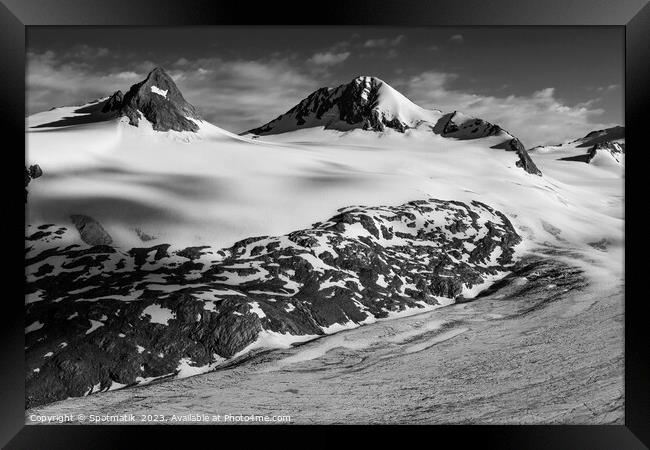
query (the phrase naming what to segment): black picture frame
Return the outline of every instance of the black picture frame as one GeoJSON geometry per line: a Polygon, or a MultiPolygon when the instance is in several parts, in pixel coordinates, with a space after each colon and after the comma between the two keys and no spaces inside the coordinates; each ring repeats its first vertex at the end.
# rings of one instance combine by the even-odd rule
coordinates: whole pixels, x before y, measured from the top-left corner
{"type": "MultiPolygon", "coordinates": [[[[644,242],[643,193],[643,173],[648,150],[645,121],[650,95],[650,5],[647,0],[600,1],[596,0],[528,0],[398,1],[338,0],[314,4],[290,1],[259,4],[218,0],[0,0],[0,53],[2,57],[0,80],[3,135],[15,144],[4,148],[4,157],[19,158],[24,147],[26,27],[67,25],[86,26],[322,25],[393,26],[615,26],[625,28],[625,116],[627,157],[625,186],[626,234],[635,247],[626,252],[625,311],[625,426],[439,426],[425,431],[436,444],[451,440],[455,447],[473,445],[490,448],[637,449],[650,447],[649,334],[646,294],[632,295],[637,287],[642,294],[644,286],[644,264],[633,263],[633,254],[645,254],[636,242],[644,242]]],[[[4,199],[6,217],[15,219],[2,224],[10,263],[2,270],[6,286],[1,317],[2,351],[0,403],[3,419],[0,423],[0,444],[10,449],[67,448],[132,448],[135,435],[148,441],[169,439],[171,434],[191,433],[193,441],[219,433],[219,440],[225,444],[224,435],[234,433],[212,427],[106,426],[24,426],[24,306],[20,281],[24,276],[24,250],[21,235],[25,231],[19,208],[24,208],[22,191],[18,193],[18,161],[12,162],[6,176],[12,191],[4,199]]],[[[393,426],[381,429],[373,428],[372,434],[397,433],[393,426]]],[[[328,431],[319,427],[310,429],[310,433],[327,435],[328,431]]],[[[264,427],[284,431],[287,426],[264,427]]]]}

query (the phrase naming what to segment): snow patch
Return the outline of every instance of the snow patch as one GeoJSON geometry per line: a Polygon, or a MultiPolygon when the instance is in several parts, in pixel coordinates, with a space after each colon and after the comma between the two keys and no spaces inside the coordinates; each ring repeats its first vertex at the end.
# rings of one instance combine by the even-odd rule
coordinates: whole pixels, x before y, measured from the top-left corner
{"type": "Polygon", "coordinates": [[[148,315],[151,323],[156,323],[164,325],[168,325],[169,320],[175,319],[175,313],[169,309],[154,303],[146,307],[141,313],[141,317],[148,315]]]}
{"type": "Polygon", "coordinates": [[[151,86],[151,92],[155,93],[165,98],[167,98],[166,97],[168,90],[164,90],[159,88],[156,86],[151,86]]]}

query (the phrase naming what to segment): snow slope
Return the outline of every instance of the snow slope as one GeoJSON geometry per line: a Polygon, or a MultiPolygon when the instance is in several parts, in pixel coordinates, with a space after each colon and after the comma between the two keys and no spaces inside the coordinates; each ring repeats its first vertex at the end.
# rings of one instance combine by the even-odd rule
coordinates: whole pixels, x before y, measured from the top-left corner
{"type": "Polygon", "coordinates": [[[203,122],[199,133],[157,132],[145,127],[131,127],[123,119],[64,128],[27,130],[27,162],[40,164],[45,174],[30,186],[29,222],[70,225],[69,214],[87,214],[100,222],[120,246],[142,245],[135,228],[157,238],[152,243],[172,242],[180,246],[197,245],[228,246],[239,239],[257,235],[281,234],[305,227],[342,207],[353,205],[396,205],[410,200],[430,197],[463,201],[480,200],[516,218],[530,239],[540,242],[552,239],[541,224],[542,218],[562,230],[562,238],[580,245],[605,238],[621,241],[622,207],[613,200],[603,207],[603,199],[613,196],[620,200],[623,185],[620,175],[607,169],[586,171],[578,165],[537,154],[545,177],[536,177],[514,167],[513,153],[489,148],[502,140],[497,135],[473,140],[447,139],[423,129],[370,133],[359,129],[342,132],[315,127],[253,140],[242,138],[203,122]]]}

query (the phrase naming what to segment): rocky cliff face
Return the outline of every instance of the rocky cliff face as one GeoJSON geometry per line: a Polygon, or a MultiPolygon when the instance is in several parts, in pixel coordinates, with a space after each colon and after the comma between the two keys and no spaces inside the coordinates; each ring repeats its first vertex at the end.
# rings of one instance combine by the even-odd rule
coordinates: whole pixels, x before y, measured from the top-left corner
{"type": "Polygon", "coordinates": [[[119,90],[107,97],[93,101],[74,110],[74,115],[68,115],[69,112],[64,113],[60,119],[34,126],[34,128],[40,128],[61,127],[106,121],[121,117],[128,117],[130,125],[138,126],[143,118],[150,122],[154,130],[161,131],[198,131],[199,125],[191,119],[200,120],[200,116],[194,107],[186,101],[171,77],[161,68],[157,67],[152,70],[144,80],[134,85],[124,94],[119,90]]]}
{"type": "Polygon", "coordinates": [[[26,400],[29,407],[65,398],[147,382],[159,377],[203,372],[248,349],[261,346],[269,339],[293,342],[328,333],[343,327],[353,327],[409,309],[423,309],[473,296],[490,277],[509,271],[514,263],[513,248],[521,240],[505,215],[482,203],[425,200],[394,207],[350,207],[326,221],[283,236],[248,238],[222,250],[202,246],[173,251],[168,244],[125,251],[106,245],[61,245],[66,235],[75,231],[47,224],[32,228],[26,239],[26,355],[27,379],[26,400]]]}
{"type": "Polygon", "coordinates": [[[258,135],[273,134],[313,126],[323,126],[327,129],[346,130],[357,128],[374,131],[384,131],[387,127],[402,132],[411,127],[412,123],[404,117],[400,117],[395,108],[400,103],[408,109],[417,107],[404,97],[391,88],[381,89],[386,84],[378,78],[365,76],[355,78],[349,83],[341,85],[335,88],[321,88],[315,91],[284,114],[264,125],[246,132],[258,135]]]}
{"type": "Polygon", "coordinates": [[[500,144],[496,145],[491,148],[503,149],[507,151],[511,151],[515,152],[518,158],[515,164],[527,172],[535,175],[542,176],[542,172],[535,164],[521,142],[517,138],[513,138],[500,144]]]}
{"type": "Polygon", "coordinates": [[[502,143],[492,146],[492,148],[515,152],[518,158],[515,164],[530,174],[541,176],[542,172],[535,164],[523,145],[518,139],[500,127],[482,119],[471,117],[457,112],[444,115],[433,128],[433,132],[440,135],[461,140],[475,139],[492,136],[501,136],[504,140],[502,143]]]}
{"type": "Polygon", "coordinates": [[[128,117],[131,125],[137,126],[140,119],[139,111],[146,119],[152,123],[154,129],[158,131],[198,131],[198,125],[190,119],[199,119],[196,109],[186,101],[170,76],[162,68],[155,68],[150,72],[145,80],[132,86],[123,98],[120,111],[124,115],[128,117]]]}

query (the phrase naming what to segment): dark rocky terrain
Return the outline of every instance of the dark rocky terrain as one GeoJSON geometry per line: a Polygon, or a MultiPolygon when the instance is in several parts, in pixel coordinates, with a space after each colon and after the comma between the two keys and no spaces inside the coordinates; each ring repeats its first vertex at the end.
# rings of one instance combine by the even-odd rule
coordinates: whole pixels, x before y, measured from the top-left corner
{"type": "Polygon", "coordinates": [[[50,224],[29,227],[26,239],[26,400],[28,407],[176,375],[182,365],[197,368],[209,367],[237,354],[270,332],[285,338],[324,335],[332,329],[371,322],[398,312],[429,308],[476,294],[484,282],[513,268],[513,247],[522,241],[505,215],[477,201],[467,204],[453,201],[421,200],[394,207],[348,207],[331,219],[283,236],[248,238],[222,250],[196,246],[174,251],[168,244],[125,250],[112,247],[99,224],[84,215],[74,219],[84,241],[95,245],[74,245],[76,231],[50,224]]]}
{"type": "Polygon", "coordinates": [[[171,425],[173,415],[200,414],[288,415],[296,424],[371,424],[624,424],[624,368],[622,280],[603,280],[600,287],[580,268],[584,255],[551,246],[516,262],[511,273],[470,302],[455,304],[438,310],[396,320],[384,321],[329,336],[290,349],[257,353],[248,359],[205,375],[63,401],[28,410],[26,416],[68,414],[72,423],[79,423],[77,414],[95,411],[112,415],[134,413],[136,423],[150,424],[140,418],[149,414],[163,415],[171,425]]]}
{"type": "Polygon", "coordinates": [[[491,147],[492,148],[515,152],[518,157],[517,166],[532,174],[541,176],[542,172],[537,167],[521,142],[499,126],[484,120],[463,115],[457,112],[445,114],[432,129],[434,133],[447,137],[463,140],[472,139],[476,139],[491,136],[503,136],[507,138],[504,141],[491,147]]]}
{"type": "Polygon", "coordinates": [[[38,178],[44,174],[41,168],[38,164],[33,164],[28,169],[26,165],[25,168],[25,202],[27,202],[28,192],[27,188],[32,180],[38,178]]]}
{"type": "Polygon", "coordinates": [[[122,114],[128,117],[131,125],[137,126],[140,119],[140,113],[153,124],[153,128],[158,131],[198,131],[198,125],[189,118],[200,119],[195,108],[185,100],[182,94],[170,76],[161,68],[157,67],[150,72],[145,80],[132,86],[124,96],[120,110],[122,114]]]}
{"type": "Polygon", "coordinates": [[[599,143],[606,143],[612,141],[625,139],[625,126],[616,126],[614,127],[605,129],[592,131],[583,137],[571,142],[579,144],[580,147],[586,147],[590,148],[599,143]]]}

